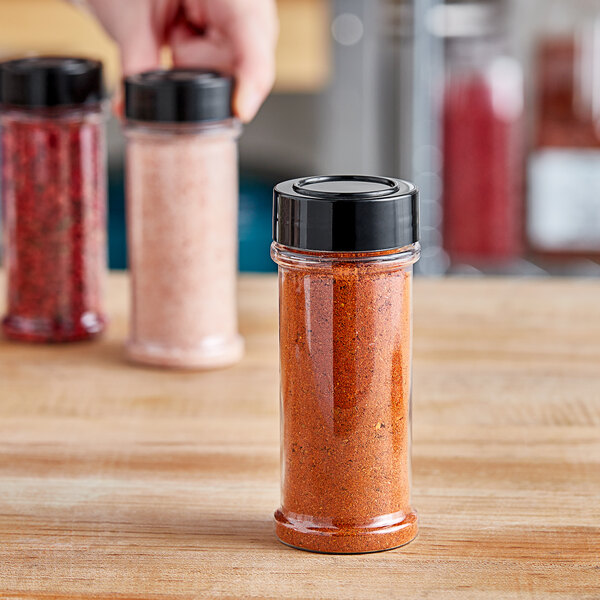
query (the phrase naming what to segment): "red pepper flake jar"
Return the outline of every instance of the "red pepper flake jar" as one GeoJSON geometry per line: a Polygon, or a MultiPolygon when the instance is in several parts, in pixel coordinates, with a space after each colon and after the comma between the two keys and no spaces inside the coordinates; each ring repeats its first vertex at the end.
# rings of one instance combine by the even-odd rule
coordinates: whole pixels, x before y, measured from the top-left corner
{"type": "Polygon", "coordinates": [[[232,79],[212,72],[179,69],[170,71],[152,71],[126,79],[127,152],[126,157],[126,178],[129,258],[132,278],[132,319],[127,351],[132,361],[164,367],[199,369],[227,366],[237,362],[243,354],[243,341],[238,332],[236,297],[237,265],[237,210],[238,204],[237,143],[240,127],[231,110],[232,79]]]}
{"type": "Polygon", "coordinates": [[[106,193],[104,92],[101,62],[80,58],[58,57],[34,57],[5,62],[0,65],[0,116],[2,128],[2,188],[4,219],[5,264],[7,271],[8,310],[3,322],[4,333],[11,339],[33,342],[66,342],[91,338],[104,330],[103,284],[106,268],[106,193]]]}
{"type": "Polygon", "coordinates": [[[279,267],[281,443],[282,504],[275,514],[276,534],[283,543],[306,550],[330,553],[361,553],[391,549],[410,542],[417,535],[417,516],[410,503],[411,389],[411,306],[412,266],[419,257],[418,228],[418,192],[412,184],[391,178],[360,176],[328,176],[285,181],[274,188],[274,239],[271,255],[279,267]]]}

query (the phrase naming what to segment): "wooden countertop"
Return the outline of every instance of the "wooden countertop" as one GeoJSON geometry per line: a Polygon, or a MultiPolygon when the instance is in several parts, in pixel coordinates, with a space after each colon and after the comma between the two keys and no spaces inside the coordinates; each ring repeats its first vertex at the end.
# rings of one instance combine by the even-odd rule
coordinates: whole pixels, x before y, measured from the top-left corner
{"type": "Polygon", "coordinates": [[[436,599],[600,598],[600,282],[575,280],[418,280],[415,292],[414,503],[421,515],[420,537],[403,549],[371,555],[349,556],[314,555],[284,547],[273,538],[271,516],[278,503],[278,424],[275,278],[268,276],[241,277],[241,326],[247,340],[247,358],[232,369],[196,374],[167,372],[130,366],[123,362],[121,345],[126,329],[126,277],[116,274],[110,281],[110,310],[113,320],[109,335],[100,343],[53,347],[31,346],[0,342],[0,598],[170,599],[175,598],[426,598],[436,599]]]}

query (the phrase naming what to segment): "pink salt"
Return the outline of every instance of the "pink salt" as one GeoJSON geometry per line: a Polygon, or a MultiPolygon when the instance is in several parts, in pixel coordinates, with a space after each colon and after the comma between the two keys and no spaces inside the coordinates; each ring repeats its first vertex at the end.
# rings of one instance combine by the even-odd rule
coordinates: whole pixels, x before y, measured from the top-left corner
{"type": "Polygon", "coordinates": [[[162,366],[185,368],[208,368],[228,365],[239,360],[243,352],[243,341],[238,332],[236,299],[237,251],[237,128],[228,123],[215,126],[177,125],[129,126],[127,134],[127,183],[129,260],[132,277],[132,306],[131,329],[127,350],[131,360],[162,366]]]}

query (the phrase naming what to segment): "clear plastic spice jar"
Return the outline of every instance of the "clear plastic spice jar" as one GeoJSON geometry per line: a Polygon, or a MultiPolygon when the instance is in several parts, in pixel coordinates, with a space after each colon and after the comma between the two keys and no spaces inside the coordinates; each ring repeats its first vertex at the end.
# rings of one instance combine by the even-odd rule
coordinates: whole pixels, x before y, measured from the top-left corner
{"type": "Polygon", "coordinates": [[[103,291],[106,268],[106,193],[104,89],[101,62],[81,58],[63,57],[33,57],[5,62],[0,65],[0,117],[2,128],[2,187],[4,222],[4,252],[7,275],[8,310],[2,324],[5,334],[12,339],[36,342],[63,342],[91,338],[104,329],[103,291]]]}
{"type": "Polygon", "coordinates": [[[467,263],[482,266],[506,263],[517,258],[521,251],[523,201],[522,186],[523,172],[522,141],[523,79],[520,65],[510,52],[512,41],[508,26],[509,6],[506,0],[448,0],[437,7],[435,14],[441,21],[440,29],[445,41],[445,81],[442,101],[444,246],[453,264],[467,263]]]}
{"type": "Polygon", "coordinates": [[[411,389],[411,306],[412,266],[419,257],[418,228],[418,192],[412,184],[396,179],[361,176],[329,176],[286,181],[274,187],[274,239],[271,255],[279,267],[281,444],[282,505],[275,515],[277,537],[288,545],[317,552],[354,553],[378,551],[398,547],[411,541],[417,535],[417,516],[410,503],[411,389]]]}
{"type": "Polygon", "coordinates": [[[232,79],[215,73],[193,70],[150,71],[128,78],[125,83],[127,128],[126,183],[129,257],[132,280],[132,315],[128,354],[132,360],[159,366],[186,368],[209,368],[229,365],[239,360],[243,352],[243,341],[238,332],[236,297],[238,180],[237,175],[237,143],[240,127],[231,110],[232,79]]]}

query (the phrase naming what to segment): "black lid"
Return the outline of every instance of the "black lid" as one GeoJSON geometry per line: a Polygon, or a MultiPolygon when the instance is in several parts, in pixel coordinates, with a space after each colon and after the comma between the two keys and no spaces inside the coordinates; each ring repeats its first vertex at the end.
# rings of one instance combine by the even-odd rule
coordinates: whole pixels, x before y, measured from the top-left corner
{"type": "Polygon", "coordinates": [[[85,58],[50,56],[41,56],[13,60],[0,63],[0,102],[7,105],[37,108],[97,103],[103,100],[105,96],[102,72],[102,62],[85,58]]]}
{"type": "Polygon", "coordinates": [[[223,120],[233,117],[232,104],[233,81],[231,77],[210,71],[190,69],[175,69],[151,71],[128,77],[125,81],[125,116],[131,120],[165,122],[193,122],[223,120]]]}
{"type": "Polygon", "coordinates": [[[418,242],[418,191],[414,185],[402,180],[384,177],[351,175],[310,177],[282,182],[274,187],[273,224],[273,238],[275,242],[296,249],[345,252],[378,251],[403,247],[418,242]]]}

